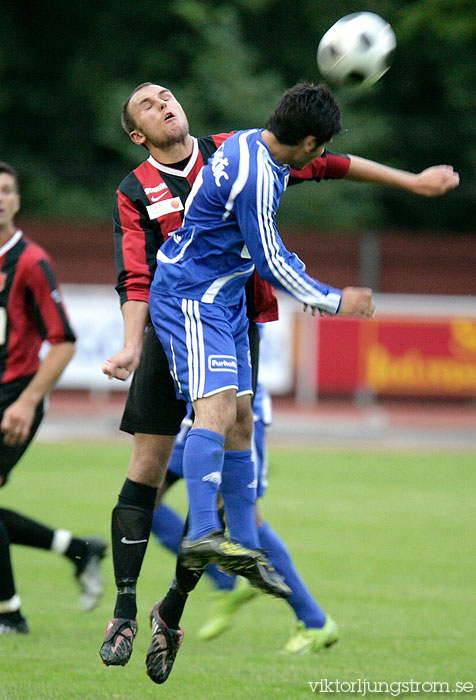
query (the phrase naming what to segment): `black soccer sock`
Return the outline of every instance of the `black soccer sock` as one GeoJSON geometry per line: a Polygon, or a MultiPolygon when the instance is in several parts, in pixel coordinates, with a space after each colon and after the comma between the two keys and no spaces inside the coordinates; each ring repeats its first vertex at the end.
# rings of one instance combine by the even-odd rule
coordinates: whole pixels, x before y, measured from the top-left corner
{"type": "MultiPolygon", "coordinates": [[[[178,558],[177,560],[176,567],[175,578],[171,585],[171,588],[178,588],[182,593],[187,595],[195,588],[205,570],[195,570],[189,569],[181,565],[178,558]]],[[[188,531],[189,518],[188,513],[184,523],[183,533],[183,537],[185,537],[188,531]]]]}
{"type": "Polygon", "coordinates": [[[135,619],[136,614],[135,593],[135,586],[138,579],[145,554],[150,533],[153,513],[157,491],[156,488],[126,479],[119,496],[118,503],[113,511],[111,528],[112,550],[115,579],[118,591],[114,616],[135,619]]]}
{"type": "Polygon", "coordinates": [[[9,509],[0,508],[0,517],[7,531],[10,543],[15,544],[19,544],[44,549],[50,549],[54,538],[54,530],[42,524],[9,509]]]}
{"type": "Polygon", "coordinates": [[[189,569],[183,566],[177,561],[176,568],[175,577],[178,588],[185,594],[188,594],[195,589],[205,570],[195,570],[189,569]]]}
{"type": "Polygon", "coordinates": [[[159,609],[160,616],[167,626],[171,629],[178,629],[181,617],[188,597],[188,593],[182,590],[177,584],[176,580],[174,580],[171,585],[165,597],[161,603],[159,609]]]}
{"type": "Polygon", "coordinates": [[[1,574],[0,579],[0,601],[4,602],[12,599],[15,594],[15,588],[11,563],[10,552],[10,542],[7,530],[2,519],[3,513],[3,509],[0,509],[0,570],[1,574]]]}

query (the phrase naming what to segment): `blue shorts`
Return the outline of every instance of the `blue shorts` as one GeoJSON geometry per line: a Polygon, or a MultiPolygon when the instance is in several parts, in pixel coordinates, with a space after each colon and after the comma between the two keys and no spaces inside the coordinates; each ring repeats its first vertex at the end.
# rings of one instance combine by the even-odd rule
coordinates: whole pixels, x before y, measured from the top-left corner
{"type": "Polygon", "coordinates": [[[149,300],[150,315],[156,332],[166,354],[178,397],[192,402],[198,399],[229,389],[237,389],[237,395],[252,394],[251,362],[248,335],[248,323],[244,294],[240,304],[227,308],[217,304],[209,304],[193,300],[161,296],[151,293],[149,300]]]}

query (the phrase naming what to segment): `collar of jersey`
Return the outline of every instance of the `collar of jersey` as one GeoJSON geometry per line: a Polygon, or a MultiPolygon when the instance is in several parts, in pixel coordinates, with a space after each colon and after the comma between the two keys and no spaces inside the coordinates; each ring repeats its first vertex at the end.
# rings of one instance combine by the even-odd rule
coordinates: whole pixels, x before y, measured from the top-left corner
{"type": "Polygon", "coordinates": [[[259,134],[259,142],[266,150],[271,160],[278,168],[282,170],[286,170],[290,168],[289,164],[285,164],[281,163],[274,158],[269,149],[269,148],[266,143],[262,140],[261,136],[262,132],[265,129],[260,129],[259,134]]]}
{"type": "Polygon", "coordinates": [[[1,247],[0,248],[0,256],[2,256],[8,251],[15,246],[22,236],[22,231],[18,229],[8,241],[1,247]]]}
{"type": "Polygon", "coordinates": [[[196,162],[199,150],[198,147],[198,140],[192,136],[193,144],[192,153],[186,167],[182,171],[163,164],[155,160],[151,154],[147,160],[152,165],[160,171],[177,177],[181,177],[186,178],[189,174],[194,166],[196,162]]]}

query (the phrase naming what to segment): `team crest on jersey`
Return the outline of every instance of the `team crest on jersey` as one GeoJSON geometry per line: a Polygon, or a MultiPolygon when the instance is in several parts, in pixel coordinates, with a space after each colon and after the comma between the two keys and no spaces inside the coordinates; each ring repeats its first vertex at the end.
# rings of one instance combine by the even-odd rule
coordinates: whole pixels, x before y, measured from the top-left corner
{"type": "Polygon", "coordinates": [[[224,177],[227,181],[229,178],[228,174],[225,172],[225,168],[229,165],[229,159],[223,156],[223,150],[219,149],[215,154],[212,163],[212,170],[215,180],[217,187],[221,186],[220,180],[224,177]]]}
{"type": "Polygon", "coordinates": [[[5,288],[7,277],[6,273],[0,272],[0,292],[2,292],[5,288]]]}

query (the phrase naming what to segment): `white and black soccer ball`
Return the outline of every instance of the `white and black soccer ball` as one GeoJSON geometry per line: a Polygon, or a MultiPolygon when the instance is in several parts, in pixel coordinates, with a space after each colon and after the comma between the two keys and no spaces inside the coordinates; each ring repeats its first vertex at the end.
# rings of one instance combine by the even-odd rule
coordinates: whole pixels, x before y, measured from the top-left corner
{"type": "Polygon", "coordinates": [[[329,82],[339,86],[367,87],[372,85],[380,79],[387,71],[392,63],[396,47],[396,36],[391,26],[380,16],[371,12],[357,12],[341,18],[324,34],[319,44],[317,52],[317,62],[320,73],[329,82]]]}

